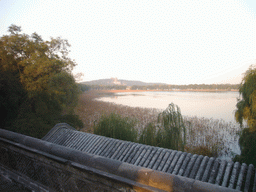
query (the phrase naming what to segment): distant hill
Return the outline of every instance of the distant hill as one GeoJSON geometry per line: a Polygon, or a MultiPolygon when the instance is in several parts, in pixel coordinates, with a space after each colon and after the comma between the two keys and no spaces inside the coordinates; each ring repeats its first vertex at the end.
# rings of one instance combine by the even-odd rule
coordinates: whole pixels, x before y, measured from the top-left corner
{"type": "Polygon", "coordinates": [[[109,79],[105,79],[95,80],[91,81],[81,82],[82,84],[93,85],[119,85],[132,86],[134,85],[139,86],[156,85],[167,85],[163,83],[148,83],[140,81],[121,80],[120,78],[120,80],[116,78],[111,78],[109,79]]]}
{"type": "Polygon", "coordinates": [[[174,85],[162,83],[148,83],[140,81],[120,80],[116,78],[111,78],[109,79],[103,79],[84,82],[80,83],[85,85],[86,89],[108,90],[113,89],[123,89],[140,90],[144,90],[148,89],[153,90],[166,90],[170,89],[179,90],[196,90],[200,91],[205,90],[212,90],[217,91],[215,90],[237,91],[239,88],[239,84],[199,84],[179,85],[174,85]]]}

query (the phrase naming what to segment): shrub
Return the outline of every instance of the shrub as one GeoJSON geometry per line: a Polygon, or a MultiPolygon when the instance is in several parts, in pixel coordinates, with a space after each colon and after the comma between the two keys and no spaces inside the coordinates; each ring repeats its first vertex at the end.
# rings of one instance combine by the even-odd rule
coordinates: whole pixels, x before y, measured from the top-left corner
{"type": "Polygon", "coordinates": [[[242,163],[245,163],[249,165],[250,164],[254,164],[252,165],[256,166],[256,132],[251,132],[249,128],[246,128],[242,130],[242,132],[241,136],[239,140],[239,144],[241,149],[241,155],[236,155],[234,159],[232,160],[237,161],[238,161],[242,163]]]}
{"type": "Polygon", "coordinates": [[[147,124],[140,135],[139,139],[139,143],[153,146],[157,146],[157,142],[156,137],[157,139],[157,131],[156,126],[152,123],[148,123],[150,124],[147,124]]]}

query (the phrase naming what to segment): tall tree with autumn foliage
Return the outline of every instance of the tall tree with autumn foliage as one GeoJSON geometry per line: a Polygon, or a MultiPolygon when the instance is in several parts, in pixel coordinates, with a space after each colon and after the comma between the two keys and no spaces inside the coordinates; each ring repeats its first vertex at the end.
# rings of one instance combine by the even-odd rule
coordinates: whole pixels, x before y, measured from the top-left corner
{"type": "Polygon", "coordinates": [[[241,84],[239,90],[241,97],[242,98],[238,100],[237,106],[236,104],[237,109],[235,113],[236,121],[240,123],[240,124],[242,128],[243,122],[244,120],[247,124],[247,128],[244,128],[242,131],[239,142],[241,150],[241,155],[237,155],[235,158],[236,161],[244,162],[248,164],[253,163],[256,167],[256,66],[250,66],[250,67],[246,72],[243,79],[241,84]]]}
{"type": "Polygon", "coordinates": [[[0,125],[3,128],[19,132],[25,134],[37,137],[41,137],[58,122],[66,122],[72,124],[73,121],[73,126],[82,126],[81,122],[73,112],[75,106],[78,99],[79,89],[71,73],[72,69],[76,64],[68,56],[70,46],[67,40],[59,38],[53,38],[49,41],[44,41],[36,32],[31,35],[21,34],[21,28],[15,25],[11,25],[8,30],[10,34],[2,36],[0,40],[0,110],[2,115],[0,125]]]}

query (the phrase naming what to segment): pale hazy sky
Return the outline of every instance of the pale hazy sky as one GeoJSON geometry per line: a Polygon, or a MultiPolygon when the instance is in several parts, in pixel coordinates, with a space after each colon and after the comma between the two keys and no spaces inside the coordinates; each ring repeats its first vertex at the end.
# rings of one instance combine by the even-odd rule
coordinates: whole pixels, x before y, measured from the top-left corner
{"type": "Polygon", "coordinates": [[[84,81],[115,77],[119,79],[136,80],[147,82],[159,82],[171,84],[232,83],[241,83],[241,74],[245,72],[251,64],[256,64],[256,0],[250,0],[142,0],[83,0],[79,1],[49,0],[40,1],[30,0],[26,1],[18,0],[0,0],[0,36],[7,34],[8,25],[15,24],[22,27],[23,32],[29,34],[36,32],[46,40],[50,37],[61,37],[68,40],[71,45],[70,57],[76,61],[78,65],[73,73],[84,72],[84,81]]]}

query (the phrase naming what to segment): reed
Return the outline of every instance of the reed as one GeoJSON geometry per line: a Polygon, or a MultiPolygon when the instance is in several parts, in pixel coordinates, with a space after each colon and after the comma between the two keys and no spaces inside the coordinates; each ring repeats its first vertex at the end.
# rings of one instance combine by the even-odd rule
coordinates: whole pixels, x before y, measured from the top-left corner
{"type": "Polygon", "coordinates": [[[150,110],[149,108],[131,107],[122,105],[118,105],[113,103],[96,100],[98,98],[106,95],[111,97],[115,94],[111,93],[105,93],[101,91],[88,91],[80,95],[77,107],[75,108],[75,112],[83,122],[84,126],[84,127],[79,130],[82,131],[92,133],[93,133],[93,131],[94,121],[98,121],[102,114],[108,115],[112,113],[116,113],[120,115],[122,116],[120,117],[128,117],[135,118],[140,122],[135,126],[138,128],[138,132],[149,123],[152,122],[154,123],[158,121],[157,120],[158,115],[161,110],[152,108],[150,110]]]}
{"type": "Polygon", "coordinates": [[[233,145],[238,141],[239,137],[238,133],[239,133],[240,129],[239,125],[231,122],[226,122],[221,119],[215,119],[201,118],[194,116],[196,117],[185,117],[185,123],[187,128],[187,132],[186,141],[185,151],[198,154],[205,155],[213,157],[219,157],[221,156],[232,157],[232,151],[231,146],[233,145]]]}

